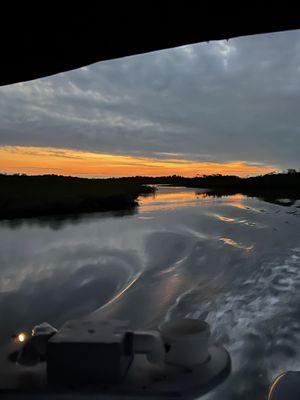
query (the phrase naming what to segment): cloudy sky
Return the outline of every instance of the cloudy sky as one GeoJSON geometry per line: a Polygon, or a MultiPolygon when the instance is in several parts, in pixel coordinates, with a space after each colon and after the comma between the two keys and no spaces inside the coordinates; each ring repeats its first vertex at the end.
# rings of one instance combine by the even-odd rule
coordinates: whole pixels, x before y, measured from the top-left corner
{"type": "Polygon", "coordinates": [[[51,173],[90,176],[100,176],[148,174],[155,175],[177,173],[188,175],[216,172],[246,175],[283,169],[300,167],[300,30],[287,32],[253,36],[181,47],[115,60],[98,63],[84,68],[29,82],[0,87],[0,172],[51,173]]]}

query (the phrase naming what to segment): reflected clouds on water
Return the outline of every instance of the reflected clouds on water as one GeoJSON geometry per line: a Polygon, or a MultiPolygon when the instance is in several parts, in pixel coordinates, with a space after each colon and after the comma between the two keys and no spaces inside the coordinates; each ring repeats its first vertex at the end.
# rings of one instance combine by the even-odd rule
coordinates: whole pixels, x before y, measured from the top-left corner
{"type": "Polygon", "coordinates": [[[10,335],[20,330],[27,330],[37,323],[47,321],[58,327],[68,319],[80,317],[128,319],[133,328],[156,328],[164,319],[190,316],[207,319],[211,325],[214,339],[226,345],[232,355],[234,368],[230,380],[209,396],[221,396],[225,399],[238,398],[243,392],[245,400],[261,397],[265,386],[281,366],[288,368],[297,364],[297,352],[293,343],[298,343],[300,334],[299,313],[300,300],[297,295],[300,287],[300,259],[298,234],[300,226],[297,204],[283,205],[236,194],[224,197],[212,197],[203,191],[181,188],[161,187],[155,195],[140,198],[140,206],[134,211],[122,213],[98,213],[63,219],[47,218],[16,221],[1,221],[0,226],[0,314],[5,320],[0,325],[1,346],[8,342],[10,335]],[[294,294],[292,303],[287,296],[292,290],[294,294]],[[255,376],[255,369],[260,377],[255,376]]]}

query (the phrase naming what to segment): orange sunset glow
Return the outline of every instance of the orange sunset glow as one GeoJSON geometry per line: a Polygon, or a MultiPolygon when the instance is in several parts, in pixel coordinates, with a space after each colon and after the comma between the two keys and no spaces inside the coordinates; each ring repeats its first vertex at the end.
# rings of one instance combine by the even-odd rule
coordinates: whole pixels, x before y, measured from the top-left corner
{"type": "Polygon", "coordinates": [[[99,153],[75,150],[53,148],[35,147],[11,146],[0,147],[0,172],[4,173],[47,174],[54,174],[80,176],[95,176],[99,177],[116,176],[128,176],[143,175],[154,176],[171,175],[194,176],[198,174],[212,174],[216,173],[237,175],[244,176],[267,173],[277,169],[273,166],[269,166],[252,164],[242,161],[237,161],[224,163],[208,162],[198,162],[182,159],[177,159],[173,157],[163,159],[99,153]]]}

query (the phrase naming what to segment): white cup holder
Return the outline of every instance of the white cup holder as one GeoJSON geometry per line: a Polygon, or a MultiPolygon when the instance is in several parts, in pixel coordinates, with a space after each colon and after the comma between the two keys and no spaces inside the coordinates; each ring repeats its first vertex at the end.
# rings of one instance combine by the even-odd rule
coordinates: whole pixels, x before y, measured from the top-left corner
{"type": "Polygon", "coordinates": [[[189,367],[201,364],[205,362],[209,359],[209,352],[208,352],[210,333],[210,327],[205,321],[193,319],[181,319],[179,320],[169,321],[162,324],[159,329],[164,343],[165,351],[165,362],[173,365],[189,367]]]}

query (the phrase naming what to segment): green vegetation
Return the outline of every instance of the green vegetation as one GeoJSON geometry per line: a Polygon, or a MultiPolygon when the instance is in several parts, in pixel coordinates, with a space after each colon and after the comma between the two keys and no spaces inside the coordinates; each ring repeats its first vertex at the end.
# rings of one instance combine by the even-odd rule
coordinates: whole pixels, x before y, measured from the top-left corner
{"type": "Polygon", "coordinates": [[[150,193],[155,189],[136,182],[122,182],[109,179],[89,179],[49,175],[37,176],[15,175],[6,175],[0,174],[0,186],[1,190],[0,203],[0,219],[7,219],[29,217],[48,215],[61,215],[88,212],[112,210],[119,210],[132,208],[138,205],[136,199],[141,194],[150,193]]]}

